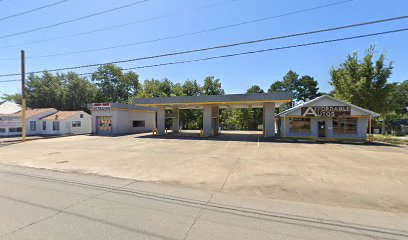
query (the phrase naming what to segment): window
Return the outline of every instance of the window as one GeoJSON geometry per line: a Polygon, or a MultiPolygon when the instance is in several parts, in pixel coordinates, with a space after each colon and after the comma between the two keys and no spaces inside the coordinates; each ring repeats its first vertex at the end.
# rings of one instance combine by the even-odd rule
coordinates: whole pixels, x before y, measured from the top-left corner
{"type": "Polygon", "coordinates": [[[145,121],[133,121],[133,127],[145,127],[145,121]]]}
{"type": "Polygon", "coordinates": [[[60,122],[56,121],[53,121],[53,131],[59,131],[60,129],[60,122]]]}
{"type": "Polygon", "coordinates": [[[22,132],[22,128],[20,127],[16,128],[9,128],[9,132],[22,132]]]}
{"type": "Polygon", "coordinates": [[[355,118],[333,118],[333,130],[334,134],[356,134],[357,132],[357,119],[355,118]]]}
{"type": "Polygon", "coordinates": [[[0,133],[5,133],[6,132],[6,128],[0,128],[0,133]]]}
{"type": "Polygon", "coordinates": [[[30,121],[30,131],[36,131],[36,121],[30,121]]]}
{"type": "Polygon", "coordinates": [[[81,121],[72,121],[72,127],[81,127],[81,121]]]}
{"type": "Polygon", "coordinates": [[[43,121],[42,124],[42,130],[45,131],[46,129],[46,124],[47,126],[46,121],[43,121]]]}
{"type": "Polygon", "coordinates": [[[289,121],[289,132],[292,133],[310,133],[310,128],[311,130],[310,123],[310,118],[290,118],[289,121]]]}
{"type": "Polygon", "coordinates": [[[80,114],[80,118],[83,118],[83,114],[80,114]]]}

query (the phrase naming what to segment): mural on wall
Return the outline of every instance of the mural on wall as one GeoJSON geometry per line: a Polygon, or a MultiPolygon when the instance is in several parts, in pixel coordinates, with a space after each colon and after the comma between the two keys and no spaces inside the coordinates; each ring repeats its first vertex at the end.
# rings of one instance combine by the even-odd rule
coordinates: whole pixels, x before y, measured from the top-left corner
{"type": "Polygon", "coordinates": [[[99,116],[101,117],[97,117],[97,126],[99,131],[112,131],[112,117],[110,116],[99,116]]]}

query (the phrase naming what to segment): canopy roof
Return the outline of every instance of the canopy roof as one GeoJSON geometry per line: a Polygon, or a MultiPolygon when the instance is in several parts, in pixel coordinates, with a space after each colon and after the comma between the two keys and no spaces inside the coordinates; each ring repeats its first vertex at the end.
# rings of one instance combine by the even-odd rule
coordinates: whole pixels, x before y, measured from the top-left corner
{"type": "Polygon", "coordinates": [[[186,96],[167,97],[147,98],[137,98],[133,100],[133,104],[137,106],[148,106],[152,107],[159,106],[171,107],[188,108],[201,108],[205,105],[216,105],[221,108],[226,108],[233,107],[242,108],[249,107],[253,108],[262,107],[264,103],[273,102],[278,106],[283,103],[292,101],[293,97],[293,92],[279,92],[277,93],[265,93],[243,94],[214,95],[186,96]]]}

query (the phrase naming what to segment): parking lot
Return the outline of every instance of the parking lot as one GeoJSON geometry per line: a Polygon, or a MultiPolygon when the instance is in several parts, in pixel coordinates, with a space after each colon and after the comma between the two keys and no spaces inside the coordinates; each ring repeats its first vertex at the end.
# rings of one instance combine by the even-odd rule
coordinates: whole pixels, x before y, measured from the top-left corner
{"type": "Polygon", "coordinates": [[[75,172],[81,172],[147,181],[209,190],[299,202],[380,210],[392,212],[408,212],[408,149],[405,147],[382,145],[323,143],[278,142],[266,141],[256,135],[232,134],[206,139],[195,137],[154,137],[149,134],[141,134],[116,137],[86,136],[77,136],[39,140],[0,146],[0,163],[75,172]]]}

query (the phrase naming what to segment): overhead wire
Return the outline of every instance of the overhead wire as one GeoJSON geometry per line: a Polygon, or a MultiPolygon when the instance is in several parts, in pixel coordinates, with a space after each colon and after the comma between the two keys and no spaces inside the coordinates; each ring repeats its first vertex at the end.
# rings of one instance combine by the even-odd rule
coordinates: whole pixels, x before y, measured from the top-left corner
{"type": "MultiPolygon", "coordinates": [[[[292,45],[280,47],[270,48],[258,50],[242,52],[235,53],[204,58],[193,59],[189,60],[171,62],[156,64],[139,66],[127,68],[123,68],[122,70],[128,70],[155,67],[187,63],[204,61],[223,58],[225,58],[253,54],[273,51],[280,50],[295,48],[309,46],[336,42],[363,38],[388,34],[401,32],[408,31],[408,28],[402,28],[393,30],[365,34],[348,37],[332,39],[299,44],[292,45]]],[[[39,73],[44,71],[40,71],[38,72],[30,72],[26,74],[32,74],[39,73]]],[[[82,73],[78,75],[88,75],[93,73],[82,73]]],[[[0,75],[3,76],[13,76],[10,74],[6,75],[0,75]]],[[[51,70],[44,70],[47,71],[51,70]]],[[[13,81],[15,80],[10,80],[13,81]]]]}
{"type": "MultiPolygon", "coordinates": [[[[293,15],[316,10],[330,7],[351,2],[356,0],[345,0],[327,4],[321,5],[313,7],[280,14],[262,18],[255,19],[237,23],[222,26],[188,33],[175,35],[156,39],[151,40],[143,41],[133,44],[134,45],[154,42],[183,37],[201,34],[220,30],[237,27],[249,24],[265,21],[282,17],[293,15]]],[[[51,38],[24,43],[9,45],[0,47],[0,49],[27,45],[34,44],[56,40],[60,39],[69,38],[85,35],[117,28],[124,27],[140,23],[156,20],[172,16],[177,14],[168,14],[160,16],[136,21],[123,24],[115,25],[108,27],[101,28],[89,31],[86,31],[74,34],[70,34],[51,38]]],[[[197,10],[196,8],[192,10],[197,10]]]]}
{"type": "Polygon", "coordinates": [[[93,17],[108,13],[139,4],[150,1],[151,0],[141,0],[136,2],[135,2],[117,7],[106,10],[88,15],[68,20],[44,26],[31,29],[15,33],[8,34],[0,36],[0,39],[8,38],[10,37],[22,35],[24,34],[38,31],[51,28],[62,25],[74,22],[93,17]]]}
{"type": "MultiPolygon", "coordinates": [[[[311,31],[281,36],[276,37],[272,37],[261,39],[231,44],[202,49],[185,51],[180,53],[188,53],[198,51],[212,50],[213,49],[229,47],[257,43],[261,42],[281,39],[301,36],[314,34],[319,33],[334,31],[351,28],[358,27],[375,24],[386,22],[394,21],[408,18],[406,14],[405,16],[401,16],[371,21],[336,27],[311,31]]],[[[32,59],[39,58],[45,58],[75,54],[96,51],[100,51],[108,49],[117,48],[125,46],[129,46],[129,44],[125,45],[120,45],[103,48],[92,49],[81,51],[77,51],[64,53],[35,56],[27,57],[32,59]]],[[[0,61],[18,60],[21,58],[6,58],[4,59],[0,59],[0,61]]],[[[161,57],[164,55],[157,55],[157,57],[161,57]]],[[[149,58],[154,58],[153,56],[149,58]]]]}
{"type": "Polygon", "coordinates": [[[0,22],[8,19],[20,16],[31,13],[37,11],[54,6],[55,6],[68,1],[69,0],[61,0],[63,1],[54,2],[50,4],[44,5],[33,9],[18,13],[14,14],[4,17],[0,18],[0,22]]]}

